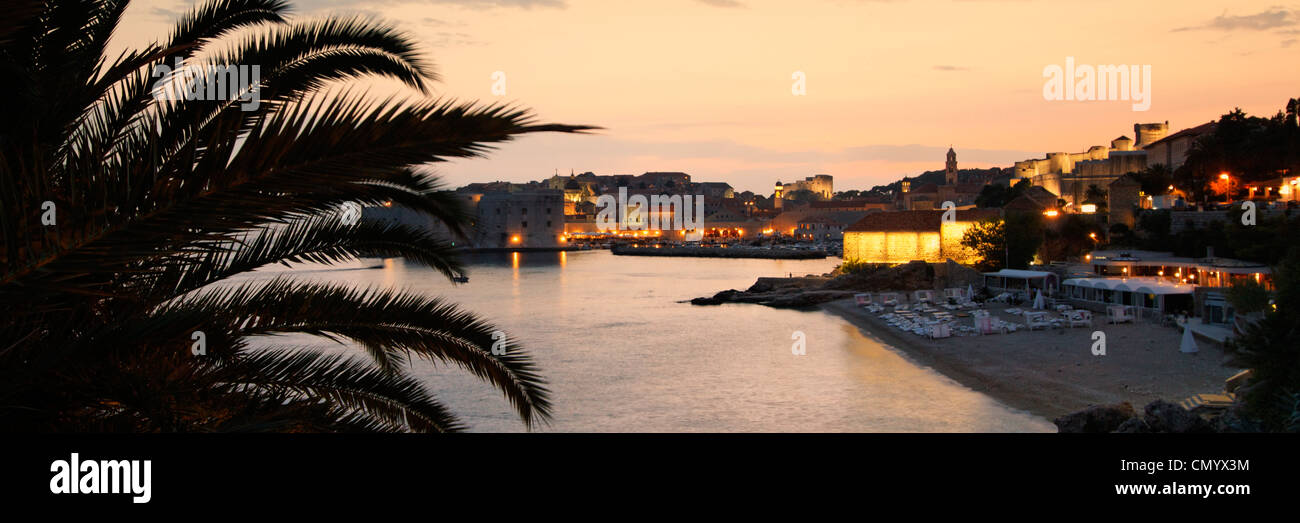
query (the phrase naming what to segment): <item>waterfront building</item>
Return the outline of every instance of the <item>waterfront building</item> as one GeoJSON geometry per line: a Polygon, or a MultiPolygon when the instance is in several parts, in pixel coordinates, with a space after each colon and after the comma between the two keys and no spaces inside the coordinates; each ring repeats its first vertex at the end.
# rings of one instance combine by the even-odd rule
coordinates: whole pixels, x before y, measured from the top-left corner
{"type": "Polygon", "coordinates": [[[442,222],[400,206],[385,206],[369,207],[363,210],[363,218],[406,224],[431,231],[434,235],[445,238],[456,246],[478,249],[550,249],[564,246],[565,217],[564,213],[565,203],[562,191],[552,190],[471,192],[463,188],[456,193],[472,217],[470,228],[463,238],[454,236],[442,222]]]}
{"type": "Polygon", "coordinates": [[[844,230],[852,223],[840,220],[830,215],[823,214],[808,217],[799,221],[794,232],[794,237],[805,240],[828,242],[835,242],[842,241],[844,230]]]}
{"type": "Polygon", "coordinates": [[[496,192],[483,194],[478,202],[474,213],[476,218],[471,237],[472,244],[479,248],[554,248],[562,246],[565,221],[564,215],[565,201],[563,192],[554,190],[538,190],[508,193],[496,192]]]}
{"type": "MultiPolygon", "coordinates": [[[[1092,288],[1113,291],[1125,291],[1130,294],[1100,294],[1101,298],[1107,303],[1128,305],[1168,313],[1180,311],[1202,318],[1202,323],[1212,325],[1230,325],[1236,313],[1226,298],[1228,287],[1243,281],[1252,281],[1268,289],[1275,288],[1270,268],[1260,263],[1216,257],[1211,247],[1204,258],[1179,257],[1166,252],[1127,250],[1106,250],[1092,251],[1086,258],[1096,277],[1112,281],[1104,284],[1090,281],[1080,283],[1092,288]],[[1189,295],[1186,300],[1160,297],[1170,294],[1189,295]],[[1144,284],[1161,292],[1141,292],[1140,287],[1144,284]],[[1129,280],[1134,282],[1121,289],[1115,285],[1129,280]]],[[[1093,302],[1099,296],[1094,291],[1093,302]]]]}
{"type": "Polygon", "coordinates": [[[951,259],[959,263],[970,264],[979,261],[979,255],[960,244],[961,240],[967,230],[980,221],[999,218],[1001,212],[996,209],[970,209],[954,211],[954,219],[950,221],[944,220],[945,211],[897,211],[869,213],[857,222],[845,229],[843,236],[843,256],[846,262],[877,263],[904,263],[915,260],[936,263],[951,259]]]}

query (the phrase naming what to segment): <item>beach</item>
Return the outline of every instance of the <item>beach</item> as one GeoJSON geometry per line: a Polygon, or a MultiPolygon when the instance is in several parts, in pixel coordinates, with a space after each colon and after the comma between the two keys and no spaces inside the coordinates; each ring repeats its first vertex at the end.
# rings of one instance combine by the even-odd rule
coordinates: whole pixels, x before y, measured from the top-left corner
{"type": "MultiPolygon", "coordinates": [[[[1199,353],[1179,353],[1180,330],[1140,321],[1130,324],[1109,325],[1104,318],[1094,318],[1093,327],[1053,329],[933,340],[895,329],[874,314],[855,305],[850,298],[822,304],[821,308],[854,324],[866,334],[878,338],[921,365],[925,365],[970,388],[986,394],[1012,407],[1050,419],[1094,405],[1129,402],[1139,409],[1156,398],[1175,402],[1199,393],[1220,393],[1225,380],[1239,370],[1222,365],[1226,359],[1222,346],[1198,338],[1199,353]],[[1106,355],[1092,355],[1092,332],[1101,330],[1106,336],[1106,355]]],[[[986,309],[1002,320],[1024,323],[1022,318],[1003,312],[1004,307],[991,306],[986,309]]]]}

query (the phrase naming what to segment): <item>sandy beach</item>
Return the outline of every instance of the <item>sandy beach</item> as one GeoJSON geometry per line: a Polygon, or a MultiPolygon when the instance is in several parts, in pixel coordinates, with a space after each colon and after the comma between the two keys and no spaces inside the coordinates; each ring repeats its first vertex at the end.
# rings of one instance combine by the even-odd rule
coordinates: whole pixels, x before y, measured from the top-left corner
{"type": "MultiPolygon", "coordinates": [[[[1128,401],[1138,408],[1158,398],[1176,402],[1194,394],[1221,392],[1225,380],[1238,370],[1222,365],[1226,358],[1221,345],[1198,338],[1199,354],[1179,353],[1180,330],[1139,320],[1133,324],[1106,325],[1104,318],[1094,318],[1093,328],[1077,327],[931,340],[895,329],[875,315],[854,305],[852,300],[839,300],[821,305],[824,310],[845,318],[868,334],[900,350],[911,359],[1006,404],[1051,419],[1092,405],[1128,401]],[[1098,329],[1107,335],[1107,350],[1104,356],[1093,356],[1091,334],[1098,329]]],[[[1004,307],[986,308],[1000,319],[1023,323],[1023,319],[1003,312],[1004,307]]]]}

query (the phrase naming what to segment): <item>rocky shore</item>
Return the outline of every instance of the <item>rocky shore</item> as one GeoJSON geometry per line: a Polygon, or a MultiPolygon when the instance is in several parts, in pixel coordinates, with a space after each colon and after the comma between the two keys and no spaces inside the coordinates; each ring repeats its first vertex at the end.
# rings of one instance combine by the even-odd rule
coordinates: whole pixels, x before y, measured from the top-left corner
{"type": "Polygon", "coordinates": [[[733,289],[725,290],[708,297],[695,298],[689,302],[695,305],[718,305],[724,303],[751,303],[780,308],[804,308],[850,297],[857,292],[906,291],[924,289],[941,290],[948,287],[963,287],[980,284],[982,279],[978,272],[953,262],[934,264],[916,261],[910,263],[868,272],[845,274],[833,277],[829,275],[784,278],[762,277],[744,291],[733,289]]]}
{"type": "Polygon", "coordinates": [[[650,247],[616,246],[610,249],[613,255],[645,256],[690,257],[781,259],[823,259],[827,257],[827,253],[823,251],[738,246],[724,247],[650,247]]]}
{"type": "Polygon", "coordinates": [[[1122,402],[1117,404],[1094,406],[1056,418],[1054,422],[1061,433],[1201,433],[1236,432],[1236,417],[1231,411],[1221,412],[1208,410],[1202,411],[1189,411],[1179,405],[1158,399],[1146,405],[1142,413],[1138,413],[1130,402],[1122,402]]]}

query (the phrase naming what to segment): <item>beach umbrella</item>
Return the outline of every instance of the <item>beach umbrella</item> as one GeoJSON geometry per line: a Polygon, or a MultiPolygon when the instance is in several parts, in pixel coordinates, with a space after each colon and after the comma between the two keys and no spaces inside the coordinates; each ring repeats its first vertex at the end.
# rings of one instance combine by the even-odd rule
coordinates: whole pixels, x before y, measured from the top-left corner
{"type": "Polygon", "coordinates": [[[1035,298],[1033,304],[1033,309],[1041,309],[1045,308],[1045,304],[1043,296],[1041,290],[1038,290],[1035,298]]]}
{"type": "Polygon", "coordinates": [[[1180,344],[1180,352],[1185,353],[1195,353],[1200,352],[1195,341],[1189,321],[1184,327],[1184,332],[1180,344]]]}

